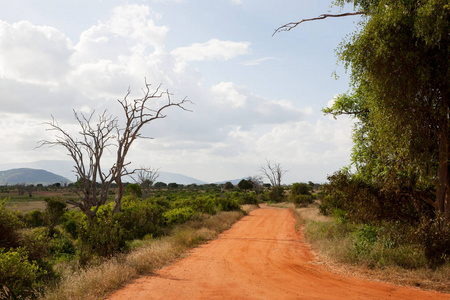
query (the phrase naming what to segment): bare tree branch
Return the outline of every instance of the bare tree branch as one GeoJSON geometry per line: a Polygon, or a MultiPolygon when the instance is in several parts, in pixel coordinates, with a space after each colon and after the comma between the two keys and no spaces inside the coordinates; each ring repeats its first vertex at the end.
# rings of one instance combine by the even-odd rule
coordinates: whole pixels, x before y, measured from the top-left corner
{"type": "Polygon", "coordinates": [[[130,101],[131,90],[129,88],[123,100],[118,100],[123,110],[125,123],[122,127],[119,125],[118,118],[108,115],[106,110],[97,116],[96,124],[93,120],[95,112],[87,116],[74,110],[74,115],[80,127],[79,135],[80,141],[71,134],[62,128],[52,116],[52,121],[45,123],[50,131],[56,131],[55,139],[51,141],[40,141],[38,147],[46,146],[61,146],[67,150],[69,156],[73,159],[75,172],[77,176],[77,181],[76,185],[79,198],[68,201],[83,211],[90,220],[95,216],[99,207],[105,204],[112,184],[116,182],[118,189],[115,199],[113,213],[120,211],[122,198],[124,193],[123,176],[134,174],[135,170],[126,170],[131,162],[126,162],[126,157],[134,140],[138,138],[143,138],[140,132],[143,126],[157,119],[167,117],[163,113],[166,109],[173,106],[188,111],[184,105],[191,102],[185,98],[178,102],[172,102],[169,91],[160,92],[160,84],[153,92],[145,79],[144,97],[130,101]],[[105,151],[112,146],[117,147],[115,163],[109,168],[103,168],[102,161],[105,151]],[[167,97],[167,102],[163,105],[150,102],[163,97],[167,97]]]}
{"type": "Polygon", "coordinates": [[[270,182],[272,186],[273,187],[277,186],[281,186],[281,184],[282,176],[288,171],[286,170],[282,170],[281,165],[278,163],[273,163],[268,160],[266,160],[266,164],[265,165],[261,165],[260,170],[263,176],[267,178],[270,182]]]}
{"type": "Polygon", "coordinates": [[[363,15],[367,13],[365,12],[353,12],[353,13],[333,14],[323,14],[318,17],[315,18],[303,19],[297,22],[291,22],[277,28],[272,35],[273,36],[277,33],[283,31],[289,31],[293,29],[303,22],[318,20],[321,20],[330,17],[341,17],[359,15],[363,15]]]}

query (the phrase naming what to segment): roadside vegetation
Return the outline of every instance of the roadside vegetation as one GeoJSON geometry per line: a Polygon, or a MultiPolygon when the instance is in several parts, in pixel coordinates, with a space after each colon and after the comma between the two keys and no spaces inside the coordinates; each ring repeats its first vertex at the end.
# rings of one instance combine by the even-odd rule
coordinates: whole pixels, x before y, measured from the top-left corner
{"type": "MultiPolygon", "coordinates": [[[[352,219],[341,209],[330,209],[320,201],[316,201],[308,206],[298,207],[291,203],[283,206],[291,208],[299,219],[299,224],[303,229],[303,234],[319,257],[319,262],[325,263],[331,268],[337,271],[372,279],[376,279],[393,283],[450,293],[450,259],[446,256],[441,256],[441,260],[436,261],[430,251],[426,246],[430,239],[436,239],[436,235],[432,231],[438,229],[431,227],[425,228],[403,223],[397,220],[380,220],[376,222],[363,222],[352,219]]],[[[434,243],[429,246],[442,249],[439,243],[434,243]]]]}
{"type": "Polygon", "coordinates": [[[11,200],[6,199],[0,202],[0,299],[97,299],[139,275],[148,274],[180,257],[186,250],[203,242],[213,239],[221,232],[227,229],[247,212],[257,206],[259,201],[253,192],[232,187],[226,190],[220,185],[186,186],[171,184],[171,188],[153,189],[150,197],[143,199],[141,187],[136,184],[127,184],[121,212],[115,214],[111,213],[115,201],[109,202],[99,207],[96,217],[89,222],[85,213],[77,209],[68,209],[65,199],[62,195],[70,193],[69,188],[61,188],[60,195],[44,198],[45,205],[40,209],[24,212],[18,211],[6,204],[11,200]]]}

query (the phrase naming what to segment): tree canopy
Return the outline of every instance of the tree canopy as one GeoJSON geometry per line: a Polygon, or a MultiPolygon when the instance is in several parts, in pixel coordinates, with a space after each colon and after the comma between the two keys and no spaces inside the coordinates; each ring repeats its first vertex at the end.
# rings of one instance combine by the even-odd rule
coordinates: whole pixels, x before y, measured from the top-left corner
{"type": "Polygon", "coordinates": [[[339,96],[331,108],[324,109],[325,113],[336,115],[351,114],[359,120],[354,131],[354,150],[352,156],[357,169],[357,174],[367,180],[381,185],[385,188],[398,190],[425,201],[433,207],[438,214],[445,214],[446,220],[450,222],[450,190],[449,163],[450,155],[449,126],[449,96],[450,70],[449,66],[450,46],[450,6],[447,1],[441,0],[418,1],[414,0],[392,1],[385,0],[371,1],[358,1],[336,1],[338,5],[353,2],[357,11],[364,12],[365,16],[360,23],[361,28],[346,41],[342,43],[338,52],[339,58],[351,72],[352,92],[339,96]]]}

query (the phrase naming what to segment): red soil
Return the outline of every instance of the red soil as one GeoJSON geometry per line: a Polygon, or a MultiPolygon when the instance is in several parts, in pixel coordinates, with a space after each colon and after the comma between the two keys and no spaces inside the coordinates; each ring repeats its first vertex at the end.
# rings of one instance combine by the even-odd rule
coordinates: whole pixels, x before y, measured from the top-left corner
{"type": "Polygon", "coordinates": [[[450,294],[443,294],[389,284],[364,280],[358,278],[336,274],[319,265],[315,264],[312,252],[303,241],[301,234],[295,230],[295,222],[292,212],[286,209],[264,207],[261,209],[255,210],[239,221],[229,230],[220,235],[218,239],[193,250],[189,257],[159,271],[156,275],[141,278],[113,293],[109,299],[130,299],[134,300],[143,299],[450,299],[450,294]]]}

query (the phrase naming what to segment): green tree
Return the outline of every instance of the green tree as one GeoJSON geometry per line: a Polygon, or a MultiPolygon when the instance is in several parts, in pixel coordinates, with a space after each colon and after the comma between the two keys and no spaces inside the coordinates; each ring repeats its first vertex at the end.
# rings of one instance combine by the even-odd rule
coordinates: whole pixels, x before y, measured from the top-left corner
{"type": "Polygon", "coordinates": [[[360,128],[356,131],[357,145],[355,160],[360,163],[360,169],[386,188],[400,189],[404,187],[411,192],[412,197],[420,198],[430,204],[438,214],[445,215],[446,223],[450,222],[450,178],[449,174],[450,144],[450,126],[449,122],[450,110],[450,68],[449,64],[450,42],[450,7],[447,1],[438,0],[418,1],[353,1],[357,9],[366,13],[368,17],[363,22],[364,27],[347,42],[342,44],[339,54],[346,66],[351,68],[351,76],[353,91],[350,95],[344,95],[342,103],[351,99],[362,109],[357,115],[362,122],[360,128]]]}
{"type": "Polygon", "coordinates": [[[45,198],[46,205],[45,214],[45,222],[48,227],[48,234],[49,236],[53,236],[55,232],[55,227],[60,221],[63,216],[67,210],[67,205],[64,201],[63,199],[56,197],[48,197],[50,198],[45,198]]]}
{"type": "Polygon", "coordinates": [[[351,71],[352,92],[339,96],[333,107],[324,111],[335,115],[350,114],[358,118],[359,122],[354,132],[355,147],[353,153],[353,160],[358,170],[357,174],[369,182],[381,185],[385,189],[409,194],[412,199],[421,199],[430,205],[438,215],[444,215],[445,223],[450,223],[450,176],[449,172],[450,152],[450,126],[449,122],[450,110],[450,70],[449,66],[450,40],[450,6],[447,0],[339,0],[334,3],[342,7],[348,3],[354,4],[355,12],[335,15],[323,15],[319,17],[288,24],[278,28],[276,32],[294,28],[302,22],[326,18],[353,15],[364,15],[360,22],[359,30],[342,44],[338,52],[339,57],[351,71]]]}
{"type": "Polygon", "coordinates": [[[251,181],[244,179],[243,179],[238,183],[238,187],[243,190],[249,190],[253,188],[253,185],[251,181]]]}

